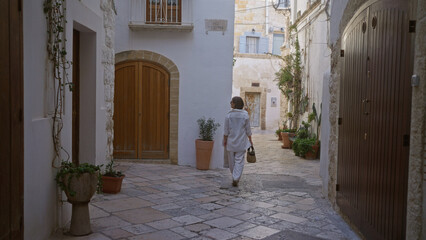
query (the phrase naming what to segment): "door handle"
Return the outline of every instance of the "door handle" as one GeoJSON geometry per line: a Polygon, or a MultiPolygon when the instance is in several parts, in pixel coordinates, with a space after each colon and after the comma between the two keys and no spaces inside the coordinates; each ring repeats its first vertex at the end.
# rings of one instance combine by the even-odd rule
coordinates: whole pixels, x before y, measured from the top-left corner
{"type": "Polygon", "coordinates": [[[362,110],[364,114],[365,115],[369,115],[369,110],[367,110],[367,104],[371,103],[370,102],[370,100],[366,98],[362,100],[362,110]]]}

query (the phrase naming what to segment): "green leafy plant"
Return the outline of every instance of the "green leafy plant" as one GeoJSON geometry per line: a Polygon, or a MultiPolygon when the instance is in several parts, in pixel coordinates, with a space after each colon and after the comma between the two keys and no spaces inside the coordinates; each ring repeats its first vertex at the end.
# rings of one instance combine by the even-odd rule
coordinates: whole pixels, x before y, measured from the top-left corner
{"type": "Polygon", "coordinates": [[[114,161],[112,158],[111,161],[106,165],[105,172],[104,171],[103,176],[116,177],[120,177],[125,175],[120,171],[118,171],[114,169],[114,161]]]}
{"type": "Polygon", "coordinates": [[[199,137],[204,141],[213,141],[213,137],[217,129],[220,125],[219,123],[215,123],[215,120],[211,118],[210,117],[207,121],[204,116],[203,118],[198,119],[197,122],[199,126],[199,137]]]}
{"type": "Polygon", "coordinates": [[[309,125],[311,124],[303,121],[302,122],[302,126],[300,127],[299,128],[296,133],[296,138],[303,139],[309,138],[310,136],[309,129],[311,125],[309,125]]]}
{"type": "Polygon", "coordinates": [[[292,148],[296,156],[299,156],[304,157],[309,151],[314,152],[312,146],[316,144],[317,141],[315,137],[313,138],[296,138],[296,139],[293,143],[292,148]]]}
{"type": "Polygon", "coordinates": [[[56,175],[55,180],[59,187],[64,191],[68,192],[71,196],[75,196],[76,192],[72,189],[65,183],[69,183],[73,177],[77,177],[77,178],[82,174],[84,173],[97,174],[98,179],[97,188],[97,193],[101,192],[102,187],[102,183],[101,179],[100,170],[101,166],[84,163],[77,166],[74,163],[66,161],[62,161],[59,170],[56,175]],[[68,179],[65,179],[67,175],[68,179]]]}
{"type": "Polygon", "coordinates": [[[283,129],[282,132],[295,133],[296,131],[296,129],[283,129]]]}

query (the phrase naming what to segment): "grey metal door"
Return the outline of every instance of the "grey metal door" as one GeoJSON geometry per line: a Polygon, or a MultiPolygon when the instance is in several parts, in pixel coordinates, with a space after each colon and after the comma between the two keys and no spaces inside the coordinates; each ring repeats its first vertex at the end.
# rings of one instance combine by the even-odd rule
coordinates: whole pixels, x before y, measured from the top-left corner
{"type": "Polygon", "coordinates": [[[251,127],[259,127],[260,125],[260,93],[246,93],[245,97],[246,107],[248,108],[246,108],[250,118],[250,123],[251,127]]]}

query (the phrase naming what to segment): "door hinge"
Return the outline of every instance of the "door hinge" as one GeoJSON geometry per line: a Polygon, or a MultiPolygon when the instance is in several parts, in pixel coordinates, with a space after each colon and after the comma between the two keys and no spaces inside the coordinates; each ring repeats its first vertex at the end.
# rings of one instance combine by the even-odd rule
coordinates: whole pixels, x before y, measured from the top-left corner
{"type": "Polygon", "coordinates": [[[403,136],[403,147],[408,147],[410,144],[410,135],[407,134],[403,136]]]}
{"type": "Polygon", "coordinates": [[[340,116],[338,119],[338,125],[342,125],[342,118],[340,116]]]}
{"type": "Polygon", "coordinates": [[[336,192],[339,191],[340,191],[340,187],[339,184],[336,184],[336,192]]]}
{"type": "Polygon", "coordinates": [[[409,33],[415,33],[416,31],[416,22],[415,20],[411,20],[410,22],[409,20],[409,33]]]}
{"type": "Polygon", "coordinates": [[[344,50],[341,50],[340,53],[340,57],[344,57],[344,50]]]}
{"type": "Polygon", "coordinates": [[[18,11],[21,12],[22,12],[22,0],[18,0],[18,11]]]}

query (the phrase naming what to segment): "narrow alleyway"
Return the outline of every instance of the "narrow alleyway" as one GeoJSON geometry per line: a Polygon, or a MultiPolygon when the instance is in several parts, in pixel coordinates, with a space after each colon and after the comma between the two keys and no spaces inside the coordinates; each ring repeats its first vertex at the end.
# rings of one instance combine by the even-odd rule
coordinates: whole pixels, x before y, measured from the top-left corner
{"type": "Polygon", "coordinates": [[[232,187],[228,169],[200,171],[190,167],[172,165],[125,163],[120,164],[126,175],[121,193],[114,195],[96,195],[91,203],[91,213],[93,234],[85,237],[76,238],[58,235],[58,239],[148,239],[152,240],[159,239],[171,240],[184,239],[297,239],[359,239],[342,219],[331,207],[327,200],[321,195],[321,183],[319,175],[319,160],[305,160],[294,156],[291,150],[280,149],[281,144],[272,133],[259,133],[253,135],[258,162],[254,164],[246,164],[239,187],[232,187]]]}

